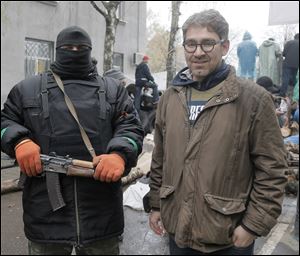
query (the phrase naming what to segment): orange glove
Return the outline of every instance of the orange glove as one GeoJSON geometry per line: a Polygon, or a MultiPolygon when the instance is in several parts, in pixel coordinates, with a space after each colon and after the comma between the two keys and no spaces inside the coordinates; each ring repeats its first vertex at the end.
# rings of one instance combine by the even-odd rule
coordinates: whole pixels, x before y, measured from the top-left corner
{"type": "Polygon", "coordinates": [[[28,176],[35,176],[42,172],[42,167],[40,157],[40,147],[31,140],[30,139],[26,139],[17,144],[15,148],[15,153],[17,161],[22,172],[26,174],[28,176]]]}
{"type": "Polygon", "coordinates": [[[115,182],[119,180],[124,172],[125,168],[125,162],[122,157],[115,153],[111,153],[109,154],[103,154],[99,156],[97,156],[93,158],[93,165],[97,167],[96,168],[93,177],[104,182],[115,182]]]}

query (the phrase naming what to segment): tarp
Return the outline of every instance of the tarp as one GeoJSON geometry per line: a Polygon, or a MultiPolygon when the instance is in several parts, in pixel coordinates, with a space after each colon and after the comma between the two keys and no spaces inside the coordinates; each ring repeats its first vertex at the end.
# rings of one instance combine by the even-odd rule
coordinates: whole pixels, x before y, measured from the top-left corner
{"type": "Polygon", "coordinates": [[[143,197],[148,193],[150,189],[149,184],[145,184],[140,182],[135,183],[137,184],[130,185],[127,189],[123,194],[123,204],[124,206],[128,206],[136,210],[144,210],[143,205],[143,197]]]}

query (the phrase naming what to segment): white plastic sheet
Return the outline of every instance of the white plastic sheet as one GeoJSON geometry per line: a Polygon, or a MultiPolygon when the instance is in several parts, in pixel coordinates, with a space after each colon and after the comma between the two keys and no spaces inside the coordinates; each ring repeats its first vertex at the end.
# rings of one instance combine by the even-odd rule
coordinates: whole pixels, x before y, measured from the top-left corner
{"type": "Polygon", "coordinates": [[[138,182],[134,184],[130,186],[129,186],[123,194],[123,205],[126,206],[130,207],[136,210],[144,210],[143,205],[143,198],[145,194],[149,192],[150,188],[149,189],[149,184],[145,184],[140,182],[138,182]]]}

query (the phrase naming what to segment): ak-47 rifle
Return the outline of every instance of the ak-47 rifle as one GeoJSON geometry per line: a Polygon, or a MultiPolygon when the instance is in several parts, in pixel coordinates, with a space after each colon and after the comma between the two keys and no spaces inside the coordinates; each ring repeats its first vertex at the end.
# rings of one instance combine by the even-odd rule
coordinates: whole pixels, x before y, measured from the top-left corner
{"type": "MultiPolygon", "coordinates": [[[[68,156],[64,157],[62,156],[58,156],[53,152],[48,155],[41,154],[40,157],[42,163],[43,169],[42,176],[45,175],[46,179],[47,189],[50,202],[53,212],[65,206],[65,203],[62,196],[61,191],[59,179],[59,174],[64,174],[68,176],[93,177],[94,172],[94,168],[92,162],[73,159],[68,156]]],[[[20,178],[19,185],[22,188],[25,181],[26,175],[22,173],[20,178]]]]}

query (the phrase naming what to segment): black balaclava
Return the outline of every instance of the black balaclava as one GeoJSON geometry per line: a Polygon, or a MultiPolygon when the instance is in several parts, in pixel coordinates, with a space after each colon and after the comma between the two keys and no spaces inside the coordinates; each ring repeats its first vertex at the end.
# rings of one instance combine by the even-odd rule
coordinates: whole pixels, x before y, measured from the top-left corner
{"type": "Polygon", "coordinates": [[[95,74],[96,66],[92,63],[91,53],[92,45],[90,37],[82,28],[76,26],[72,26],[62,30],[58,35],[56,43],[56,58],[55,62],[51,64],[51,70],[58,75],[63,79],[85,79],[95,74]],[[88,46],[88,49],[78,50],[80,51],[74,51],[60,48],[65,45],[83,45],[88,46]]]}

